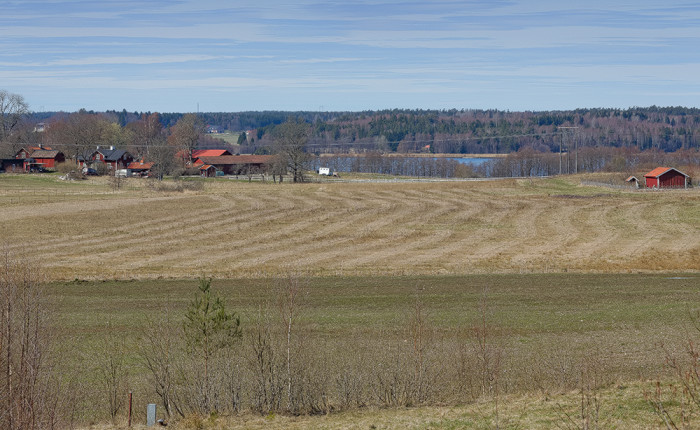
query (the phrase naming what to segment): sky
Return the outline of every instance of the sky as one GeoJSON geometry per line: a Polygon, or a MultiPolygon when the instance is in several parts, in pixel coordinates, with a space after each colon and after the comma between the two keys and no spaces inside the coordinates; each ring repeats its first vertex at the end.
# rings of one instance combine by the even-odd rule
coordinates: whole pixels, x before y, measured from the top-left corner
{"type": "Polygon", "coordinates": [[[144,112],[199,112],[266,110],[353,111],[400,108],[437,109],[563,110],[576,108],[652,106],[700,106],[700,1],[599,0],[437,0],[119,0],[0,0],[0,88],[23,96],[33,111],[122,110],[144,112]]]}

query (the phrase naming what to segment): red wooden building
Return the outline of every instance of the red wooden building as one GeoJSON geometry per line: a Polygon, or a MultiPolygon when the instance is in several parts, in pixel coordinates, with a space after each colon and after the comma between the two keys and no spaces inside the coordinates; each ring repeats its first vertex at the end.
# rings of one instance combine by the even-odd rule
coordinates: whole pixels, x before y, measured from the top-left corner
{"type": "Polygon", "coordinates": [[[133,161],[133,156],[125,150],[115,149],[111,147],[108,149],[98,147],[87,159],[87,161],[83,155],[77,155],[77,162],[80,167],[93,166],[97,163],[105,163],[111,170],[124,169],[133,161]]]}
{"type": "Polygon", "coordinates": [[[687,188],[689,176],[674,168],[664,167],[659,167],[644,175],[645,179],[646,188],[687,188]]]}
{"type": "Polygon", "coordinates": [[[207,164],[204,164],[199,167],[201,177],[215,177],[216,175],[217,170],[215,166],[207,164]]]}
{"type": "Polygon", "coordinates": [[[147,177],[150,173],[150,171],[153,167],[155,163],[153,162],[145,162],[143,158],[142,160],[132,162],[128,164],[127,169],[130,175],[147,177]]]}
{"type": "Polygon", "coordinates": [[[37,146],[29,146],[20,148],[16,154],[15,153],[15,158],[18,159],[25,159],[30,157],[33,153],[34,152],[38,150],[51,150],[52,148],[41,145],[37,146]]]}
{"type": "Polygon", "coordinates": [[[258,174],[267,172],[276,158],[272,155],[224,155],[220,156],[200,156],[194,161],[194,166],[209,165],[215,166],[217,171],[222,171],[226,174],[231,175],[235,175],[253,173],[258,174]]]}
{"type": "Polygon", "coordinates": [[[24,161],[24,171],[30,171],[40,169],[55,169],[57,163],[65,162],[65,157],[63,153],[56,150],[39,149],[32,152],[30,157],[26,158],[24,161]]]}

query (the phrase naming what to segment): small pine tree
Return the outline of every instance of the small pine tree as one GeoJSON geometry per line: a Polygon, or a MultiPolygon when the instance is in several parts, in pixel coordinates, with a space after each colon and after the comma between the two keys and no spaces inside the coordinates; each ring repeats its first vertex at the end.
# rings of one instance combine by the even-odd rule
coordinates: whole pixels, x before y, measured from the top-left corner
{"type": "Polygon", "coordinates": [[[202,278],[196,295],[185,315],[185,320],[183,326],[189,352],[202,358],[204,363],[204,402],[205,408],[210,408],[210,395],[211,387],[209,375],[209,365],[212,358],[218,350],[230,346],[241,337],[240,318],[233,312],[226,312],[224,300],[211,292],[211,278],[202,278]]]}

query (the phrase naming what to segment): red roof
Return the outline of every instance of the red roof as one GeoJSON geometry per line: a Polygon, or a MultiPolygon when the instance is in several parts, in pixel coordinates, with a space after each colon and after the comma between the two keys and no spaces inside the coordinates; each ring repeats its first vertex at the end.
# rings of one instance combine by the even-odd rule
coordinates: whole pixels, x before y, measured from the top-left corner
{"type": "Polygon", "coordinates": [[[228,150],[224,149],[208,149],[204,150],[195,150],[191,153],[193,158],[197,158],[203,156],[215,156],[232,155],[228,150]]]}
{"type": "Polygon", "coordinates": [[[130,163],[127,167],[127,169],[136,170],[149,170],[153,167],[154,163],[154,162],[135,161],[130,163]]]}
{"type": "Polygon", "coordinates": [[[272,162],[275,156],[267,155],[239,155],[235,156],[231,155],[217,156],[216,157],[206,156],[199,157],[195,164],[204,163],[204,164],[221,165],[232,165],[255,164],[266,164],[272,162]]]}
{"type": "Polygon", "coordinates": [[[682,175],[687,177],[687,175],[681,172],[674,168],[664,167],[657,167],[648,173],[644,175],[644,177],[648,177],[657,178],[661,176],[669,171],[674,170],[682,175]]]}
{"type": "Polygon", "coordinates": [[[216,169],[215,168],[214,166],[207,164],[202,165],[199,169],[202,170],[207,170],[211,168],[212,168],[216,169]]]}

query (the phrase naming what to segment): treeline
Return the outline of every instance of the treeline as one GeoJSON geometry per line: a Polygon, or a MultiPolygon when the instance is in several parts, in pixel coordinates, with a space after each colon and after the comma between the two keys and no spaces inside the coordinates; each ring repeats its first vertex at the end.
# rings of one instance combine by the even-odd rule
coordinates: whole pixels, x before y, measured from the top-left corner
{"type": "Polygon", "coordinates": [[[639,151],[634,148],[592,147],[585,147],[574,151],[558,153],[536,151],[530,148],[523,148],[504,157],[495,157],[474,165],[443,157],[387,155],[375,151],[362,154],[324,154],[314,159],[314,168],[327,167],[336,172],[347,172],[370,173],[387,175],[448,178],[495,177],[516,177],[549,176],[564,174],[605,172],[619,172],[631,175],[649,171],[658,166],[674,166],[695,179],[700,175],[700,150],[694,149],[665,152],[658,150],[639,151]]]}
{"type": "Polygon", "coordinates": [[[319,152],[337,152],[350,148],[355,151],[378,150],[396,152],[471,153],[508,153],[527,148],[542,152],[558,152],[561,145],[565,149],[577,147],[627,147],[639,150],[655,149],[667,152],[699,147],[700,113],[699,109],[649,107],[623,110],[615,109],[580,109],[573,111],[539,112],[508,112],[492,110],[448,111],[385,111],[372,113],[344,114],[332,121],[314,123],[315,148],[319,152]]]}
{"type": "Polygon", "coordinates": [[[637,174],[649,171],[658,166],[673,166],[687,174],[693,179],[697,178],[700,173],[700,151],[696,149],[680,150],[673,152],[665,152],[658,150],[639,151],[634,148],[594,147],[586,147],[578,150],[564,153],[539,152],[528,148],[509,154],[505,157],[491,160],[474,167],[475,175],[483,177],[513,177],[548,176],[564,174],[604,172],[622,172],[628,174],[637,174]]]}
{"type": "MultiPolygon", "coordinates": [[[[314,126],[309,146],[314,153],[330,153],[379,151],[388,152],[482,153],[508,153],[528,148],[543,152],[558,152],[559,147],[631,147],[640,151],[654,149],[666,152],[699,147],[700,123],[700,108],[650,106],[625,109],[600,108],[565,111],[533,111],[515,112],[495,110],[412,110],[402,109],[354,112],[271,111],[253,112],[210,112],[197,114],[204,123],[235,132],[253,131],[243,143],[254,150],[264,148],[273,128],[291,118],[297,118],[314,126]]],[[[123,110],[104,113],[123,127],[149,113],[129,112],[123,110]]],[[[160,113],[160,119],[164,128],[172,127],[185,114],[179,113],[160,113]]],[[[35,113],[35,120],[42,121],[65,114],[35,113]]]]}
{"type": "MultiPolygon", "coordinates": [[[[230,130],[255,130],[254,139],[259,141],[277,125],[292,117],[300,118],[313,125],[311,143],[312,150],[319,153],[380,151],[389,152],[478,153],[511,153],[527,147],[540,151],[557,152],[560,145],[567,147],[581,146],[632,147],[639,150],[656,149],[667,152],[698,147],[700,131],[700,109],[694,108],[653,106],[644,108],[616,109],[579,109],[571,111],[515,112],[492,110],[395,110],[351,112],[280,112],[203,113],[199,115],[209,124],[218,125],[230,130]]],[[[163,114],[164,121],[176,121],[179,114],[163,114]]]]}

